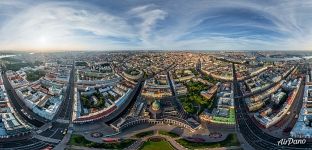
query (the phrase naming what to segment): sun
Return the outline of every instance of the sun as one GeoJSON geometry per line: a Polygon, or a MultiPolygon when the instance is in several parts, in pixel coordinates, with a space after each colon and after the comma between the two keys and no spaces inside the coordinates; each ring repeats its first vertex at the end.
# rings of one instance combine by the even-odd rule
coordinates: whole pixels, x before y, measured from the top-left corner
{"type": "Polygon", "coordinates": [[[37,43],[36,46],[37,48],[44,49],[49,48],[51,45],[51,40],[48,36],[42,35],[44,36],[39,36],[39,38],[37,38],[36,43],[37,43]]]}
{"type": "Polygon", "coordinates": [[[46,37],[45,36],[41,36],[38,41],[40,41],[38,42],[42,45],[46,45],[48,41],[46,37]]]}

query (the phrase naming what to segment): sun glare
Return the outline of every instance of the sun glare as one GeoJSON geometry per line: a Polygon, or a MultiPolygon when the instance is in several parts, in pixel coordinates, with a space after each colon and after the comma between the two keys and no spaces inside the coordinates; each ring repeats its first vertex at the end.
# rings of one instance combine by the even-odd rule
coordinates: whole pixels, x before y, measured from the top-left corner
{"type": "Polygon", "coordinates": [[[41,36],[39,39],[39,43],[42,45],[46,45],[47,43],[47,38],[45,36],[41,36]]]}

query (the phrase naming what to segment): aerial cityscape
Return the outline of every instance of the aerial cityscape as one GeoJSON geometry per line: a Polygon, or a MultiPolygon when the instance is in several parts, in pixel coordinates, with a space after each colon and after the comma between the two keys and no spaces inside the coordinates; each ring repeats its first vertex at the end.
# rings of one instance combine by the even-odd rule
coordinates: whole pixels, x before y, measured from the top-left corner
{"type": "Polygon", "coordinates": [[[243,150],[291,150],[312,149],[312,47],[311,43],[312,23],[311,19],[312,9],[312,1],[233,1],[223,0],[193,1],[177,0],[137,1],[129,0],[120,2],[116,0],[100,1],[95,0],[53,1],[30,0],[20,1],[2,0],[0,7],[0,150],[90,150],[111,149],[140,150],[243,150]]]}

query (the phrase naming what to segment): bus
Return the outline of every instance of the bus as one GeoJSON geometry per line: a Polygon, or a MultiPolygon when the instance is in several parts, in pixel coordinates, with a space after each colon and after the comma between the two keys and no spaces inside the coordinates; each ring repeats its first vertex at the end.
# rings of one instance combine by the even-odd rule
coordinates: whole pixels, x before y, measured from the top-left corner
{"type": "Polygon", "coordinates": [[[120,142],[121,139],[119,138],[102,138],[102,141],[108,143],[115,143],[120,142]]]}

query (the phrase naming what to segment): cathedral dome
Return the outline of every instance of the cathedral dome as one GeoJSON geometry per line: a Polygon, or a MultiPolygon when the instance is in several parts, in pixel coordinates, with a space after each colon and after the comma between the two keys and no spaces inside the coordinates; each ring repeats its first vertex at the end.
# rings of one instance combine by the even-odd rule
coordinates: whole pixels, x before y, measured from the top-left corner
{"type": "Polygon", "coordinates": [[[156,100],[152,103],[152,108],[154,111],[158,111],[160,108],[160,102],[156,100]]]}

